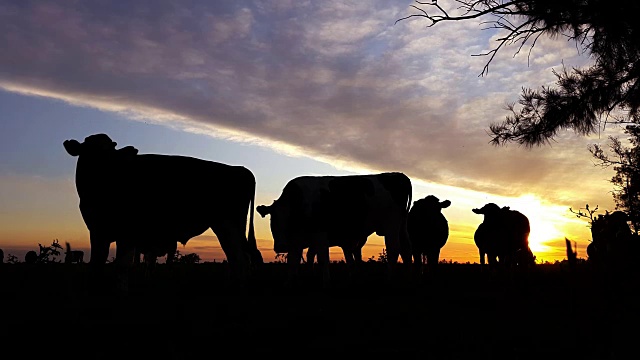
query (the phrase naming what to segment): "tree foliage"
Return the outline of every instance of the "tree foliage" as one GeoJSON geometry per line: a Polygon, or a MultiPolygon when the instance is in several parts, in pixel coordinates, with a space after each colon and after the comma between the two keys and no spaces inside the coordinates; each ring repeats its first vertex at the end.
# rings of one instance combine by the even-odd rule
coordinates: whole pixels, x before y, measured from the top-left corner
{"type": "Polygon", "coordinates": [[[496,54],[507,45],[516,45],[516,53],[527,47],[531,50],[542,36],[553,37],[564,37],[575,43],[577,48],[592,58],[594,64],[585,68],[562,69],[554,72],[557,81],[553,87],[543,86],[537,89],[523,88],[518,102],[507,105],[508,114],[503,122],[490,124],[491,141],[495,146],[513,142],[527,146],[544,145],[554,138],[560,130],[570,129],[581,135],[595,133],[608,122],[627,123],[640,123],[640,82],[640,22],[636,20],[640,9],[640,1],[634,0],[474,0],[451,0],[446,3],[457,7],[458,15],[450,15],[451,11],[436,0],[428,1],[416,1],[412,8],[418,12],[397,20],[421,17],[430,21],[428,28],[442,22],[481,19],[488,29],[497,29],[501,34],[495,47],[491,51],[475,56],[490,56],[480,76],[488,74],[490,64],[496,54]]]}
{"type": "Polygon", "coordinates": [[[195,264],[200,263],[201,259],[199,255],[196,253],[183,254],[178,251],[180,250],[176,250],[175,255],[175,262],[185,264],[195,264]]]}
{"type": "Polygon", "coordinates": [[[37,263],[50,263],[61,262],[55,258],[61,255],[62,246],[59,243],[58,239],[54,239],[50,246],[44,246],[40,243],[38,244],[39,248],[39,253],[36,260],[37,263]]]}
{"type": "Polygon", "coordinates": [[[630,125],[626,127],[625,132],[629,137],[629,146],[625,146],[622,141],[615,137],[609,137],[610,143],[609,151],[606,151],[602,146],[595,144],[590,146],[589,150],[597,161],[599,166],[606,167],[613,167],[615,174],[610,181],[614,185],[613,196],[616,205],[616,209],[621,210],[628,214],[632,225],[632,230],[637,233],[640,229],[640,126],[630,125]]]}

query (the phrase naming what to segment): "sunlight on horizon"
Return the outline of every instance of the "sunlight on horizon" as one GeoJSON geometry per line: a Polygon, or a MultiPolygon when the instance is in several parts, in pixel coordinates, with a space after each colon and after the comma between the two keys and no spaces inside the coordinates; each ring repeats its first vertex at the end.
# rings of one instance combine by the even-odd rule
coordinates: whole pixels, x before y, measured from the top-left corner
{"type": "Polygon", "coordinates": [[[516,205],[511,208],[521,212],[529,218],[531,230],[529,238],[529,244],[532,251],[536,254],[544,255],[546,253],[550,252],[554,249],[547,244],[553,241],[564,240],[566,235],[559,229],[566,227],[567,219],[567,213],[568,209],[562,206],[545,204],[535,194],[526,194],[522,196],[514,199],[516,205]]]}

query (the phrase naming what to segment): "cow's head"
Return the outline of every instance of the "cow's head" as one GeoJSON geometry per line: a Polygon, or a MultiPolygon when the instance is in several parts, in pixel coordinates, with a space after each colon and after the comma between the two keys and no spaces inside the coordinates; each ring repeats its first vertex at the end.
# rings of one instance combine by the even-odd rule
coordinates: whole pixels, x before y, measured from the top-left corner
{"type": "Polygon", "coordinates": [[[274,242],[274,251],[277,253],[288,253],[290,240],[289,239],[289,227],[291,223],[291,212],[289,206],[283,201],[276,200],[270,205],[260,205],[256,207],[256,211],[264,218],[266,215],[270,215],[270,227],[274,242]]]}
{"type": "Polygon", "coordinates": [[[301,233],[314,230],[314,209],[318,207],[318,204],[311,204],[304,201],[304,192],[298,184],[290,182],[283,191],[282,195],[269,206],[263,205],[256,206],[256,211],[263,217],[270,214],[270,225],[271,231],[274,241],[274,251],[277,253],[288,253],[291,247],[295,245],[303,246],[305,239],[301,239],[301,233]]]}
{"type": "Polygon", "coordinates": [[[440,212],[441,209],[449,207],[451,205],[451,201],[447,200],[441,201],[434,195],[429,195],[424,198],[418,200],[414,202],[414,206],[424,211],[431,212],[440,212]]]}
{"type": "Polygon", "coordinates": [[[630,218],[625,212],[618,210],[607,215],[608,222],[614,224],[627,224],[627,220],[628,222],[630,218]]]}
{"type": "Polygon", "coordinates": [[[477,214],[481,214],[486,216],[490,216],[498,214],[502,210],[499,206],[494,203],[488,203],[481,208],[476,208],[472,209],[473,212],[477,214]]]}
{"type": "Polygon", "coordinates": [[[95,134],[86,137],[83,143],[81,143],[73,139],[64,141],[63,145],[68,153],[72,156],[80,156],[85,155],[92,156],[96,155],[97,156],[114,154],[123,155],[136,155],[138,151],[132,146],[128,146],[118,150],[115,149],[117,143],[111,140],[107,134],[95,134]]]}
{"type": "Polygon", "coordinates": [[[617,210],[611,213],[607,213],[606,215],[599,215],[592,223],[592,230],[593,241],[597,243],[604,243],[609,244],[613,242],[628,241],[632,233],[628,223],[629,217],[625,212],[617,210]]]}

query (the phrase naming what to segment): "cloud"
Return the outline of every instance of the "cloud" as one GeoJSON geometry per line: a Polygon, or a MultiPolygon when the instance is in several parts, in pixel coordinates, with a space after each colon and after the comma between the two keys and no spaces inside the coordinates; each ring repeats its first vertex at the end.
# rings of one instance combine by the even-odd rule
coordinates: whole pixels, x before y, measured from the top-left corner
{"type": "Polygon", "coordinates": [[[446,23],[427,29],[425,20],[394,21],[408,14],[410,1],[345,2],[341,1],[211,2],[200,1],[176,2],[156,0],[130,3],[58,3],[35,1],[0,3],[0,46],[7,50],[0,59],[0,87],[12,91],[52,97],[80,105],[124,113],[192,131],[254,143],[344,164],[384,171],[403,171],[416,179],[504,195],[538,192],[556,200],[576,197],[580,199],[609,198],[606,172],[594,169],[586,148],[590,140],[567,132],[555,146],[528,150],[513,145],[500,148],[489,145],[488,125],[505,117],[504,104],[515,101],[522,87],[553,83],[552,69],[563,62],[581,64],[588,60],[577,56],[574,45],[557,40],[539,41],[529,60],[526,50],[514,57],[515,47],[507,48],[492,61],[488,76],[478,77],[488,58],[470,56],[494,47],[497,35],[473,22],[446,23]]]}

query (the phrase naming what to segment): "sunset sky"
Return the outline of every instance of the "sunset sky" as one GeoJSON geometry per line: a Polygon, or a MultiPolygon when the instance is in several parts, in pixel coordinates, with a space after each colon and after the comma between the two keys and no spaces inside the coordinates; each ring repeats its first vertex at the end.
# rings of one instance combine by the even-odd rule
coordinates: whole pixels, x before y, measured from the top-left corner
{"type": "MultiPolygon", "coordinates": [[[[611,194],[613,170],[596,167],[587,145],[608,143],[607,137],[620,131],[609,127],[596,136],[582,137],[569,130],[548,145],[529,149],[512,144],[500,148],[489,144],[488,126],[507,116],[505,105],[516,101],[522,88],[554,84],[553,69],[589,64],[590,59],[565,39],[540,39],[533,49],[507,46],[491,62],[487,76],[479,76],[489,57],[476,55],[495,47],[498,34],[476,21],[443,23],[429,29],[426,19],[395,20],[413,13],[410,0],[384,1],[171,1],[159,0],[68,2],[0,0],[0,248],[23,261],[24,253],[57,240],[71,243],[74,248],[89,251],[89,234],[80,215],[74,181],[76,158],[69,156],[61,144],[68,139],[82,140],[90,134],[106,133],[121,146],[133,145],[142,153],[186,155],[251,168],[257,179],[256,205],[272,203],[289,179],[302,175],[343,175],[393,171],[405,172],[413,181],[413,201],[430,194],[453,203],[442,211],[449,221],[450,235],[440,257],[458,262],[479,261],[472,234],[483,218],[470,210],[490,202],[521,211],[531,220],[531,247],[540,262],[565,259],[564,237],[578,243],[578,257],[584,257],[590,235],[586,220],[576,218],[568,209],[599,205],[600,213],[615,208],[611,194]]],[[[225,259],[211,230],[178,248],[181,253],[197,252],[205,262],[225,259]]],[[[259,247],[266,261],[275,259],[268,219],[256,214],[255,223],[259,247]]],[[[364,258],[377,257],[383,249],[383,239],[372,235],[364,249],[364,258]]],[[[342,259],[340,248],[331,248],[332,260],[342,259]]],[[[440,3],[455,14],[453,1],[440,3]]]]}

